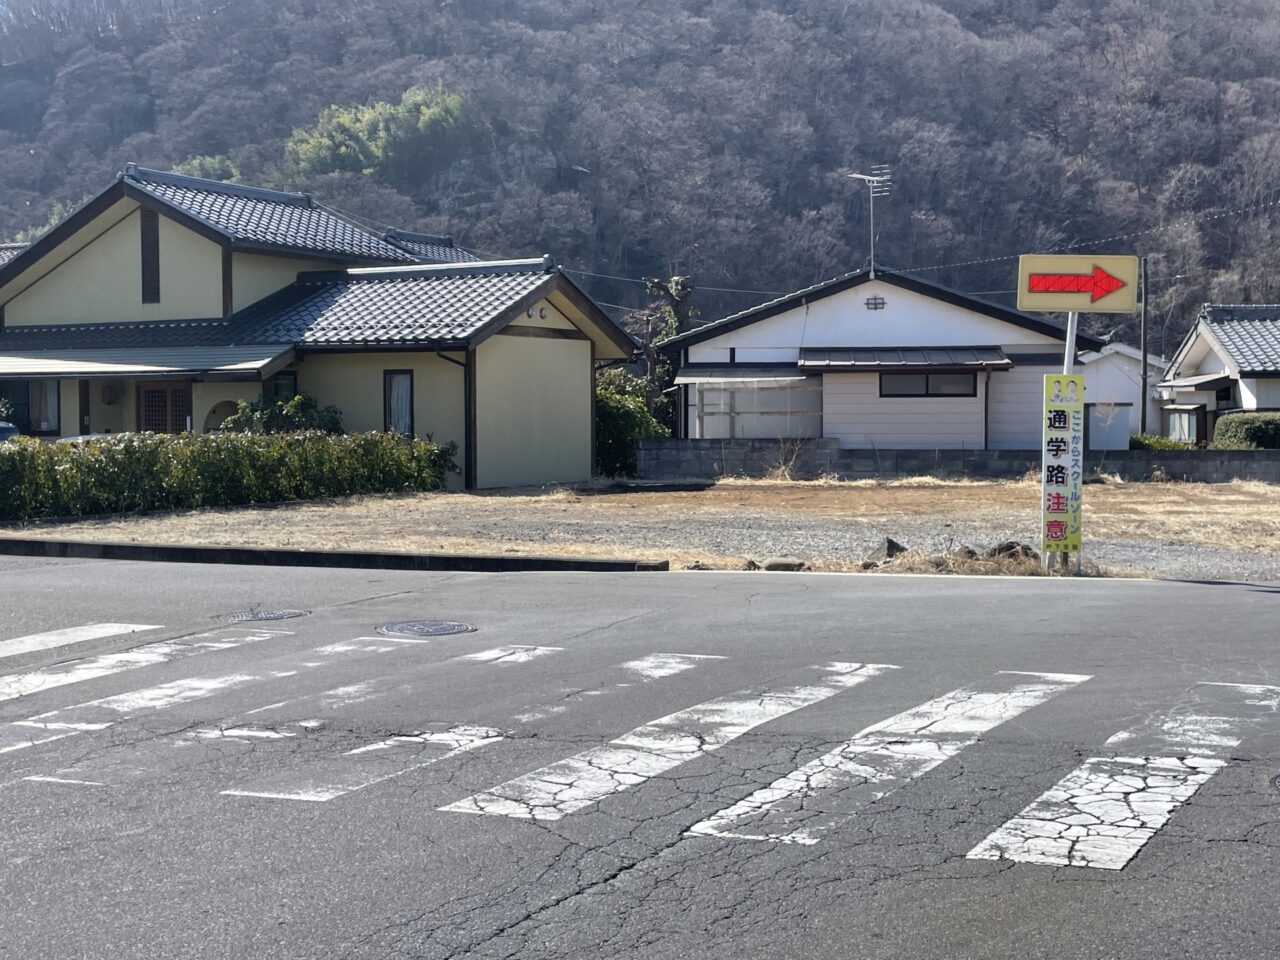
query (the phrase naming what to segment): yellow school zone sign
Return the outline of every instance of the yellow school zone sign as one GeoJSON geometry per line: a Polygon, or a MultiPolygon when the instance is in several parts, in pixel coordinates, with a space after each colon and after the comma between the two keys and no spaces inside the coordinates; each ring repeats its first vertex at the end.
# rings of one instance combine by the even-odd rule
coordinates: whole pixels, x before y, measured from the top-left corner
{"type": "Polygon", "coordinates": [[[1085,383],[1082,375],[1046,375],[1044,379],[1044,419],[1042,437],[1041,529],[1043,550],[1046,554],[1080,552],[1082,537],[1082,495],[1084,460],[1085,383]]]}
{"type": "Polygon", "coordinates": [[[1134,256],[1110,255],[1022,255],[1019,262],[1018,295],[1017,306],[1019,310],[1035,312],[1082,312],[1133,313],[1137,309],[1139,285],[1139,259],[1134,256]]]}

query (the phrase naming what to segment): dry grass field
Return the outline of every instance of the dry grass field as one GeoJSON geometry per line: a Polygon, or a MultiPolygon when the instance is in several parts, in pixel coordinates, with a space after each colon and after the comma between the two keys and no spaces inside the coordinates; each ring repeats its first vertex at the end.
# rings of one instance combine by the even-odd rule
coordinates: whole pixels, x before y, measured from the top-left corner
{"type": "MultiPolygon", "coordinates": [[[[674,568],[696,561],[715,567],[738,568],[747,557],[790,552],[820,569],[856,569],[870,543],[887,534],[923,551],[938,551],[955,542],[982,547],[1009,537],[1035,541],[1039,486],[1033,481],[991,482],[916,478],[895,481],[797,482],[726,480],[702,490],[683,492],[596,487],[495,493],[450,493],[361,498],[260,507],[223,508],[167,514],[105,518],[0,529],[0,535],[143,542],[435,552],[522,553],[552,555],[644,557],[670,560],[674,568]]],[[[1244,481],[1225,484],[1129,483],[1114,481],[1085,487],[1086,538],[1106,542],[1220,548],[1271,562],[1280,556],[1280,486],[1244,481]]]]}

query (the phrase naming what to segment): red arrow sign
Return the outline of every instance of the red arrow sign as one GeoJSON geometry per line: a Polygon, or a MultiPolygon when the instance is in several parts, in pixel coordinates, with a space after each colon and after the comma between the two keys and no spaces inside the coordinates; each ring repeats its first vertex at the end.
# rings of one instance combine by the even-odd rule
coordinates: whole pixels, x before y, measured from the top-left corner
{"type": "Polygon", "coordinates": [[[1030,274],[1028,290],[1034,293],[1090,293],[1091,302],[1095,302],[1126,286],[1126,282],[1111,274],[1101,267],[1095,265],[1091,274],[1030,274]]]}

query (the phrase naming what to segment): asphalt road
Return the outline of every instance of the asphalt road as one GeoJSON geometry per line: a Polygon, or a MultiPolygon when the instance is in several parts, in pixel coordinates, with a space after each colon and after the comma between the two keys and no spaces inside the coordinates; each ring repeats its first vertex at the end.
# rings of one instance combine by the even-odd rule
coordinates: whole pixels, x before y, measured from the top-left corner
{"type": "Polygon", "coordinates": [[[0,565],[0,958],[49,958],[677,958],[1251,958],[1276,955],[1280,821],[1280,588],[1257,585],[782,574],[450,575],[5,559],[0,565]],[[382,623],[427,618],[470,622],[476,632],[410,643],[379,635],[382,623]],[[232,625],[227,613],[306,609],[298,619],[232,625]]]}

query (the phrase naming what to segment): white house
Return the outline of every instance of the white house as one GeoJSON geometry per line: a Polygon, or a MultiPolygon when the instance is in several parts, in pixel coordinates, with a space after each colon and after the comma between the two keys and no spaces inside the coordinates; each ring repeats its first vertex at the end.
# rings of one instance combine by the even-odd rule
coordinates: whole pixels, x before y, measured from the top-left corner
{"type": "MultiPolygon", "coordinates": [[[[1114,401],[1124,415],[1118,422],[1127,436],[1142,432],[1141,412],[1142,408],[1138,401],[1142,394],[1142,355],[1140,350],[1125,343],[1107,343],[1100,351],[1083,352],[1078,356],[1082,365],[1080,372],[1085,376],[1086,392],[1089,397],[1109,397],[1122,398],[1114,401]]],[[[1148,375],[1146,388],[1147,432],[1158,433],[1161,429],[1159,390],[1156,386],[1162,378],[1168,362],[1165,358],[1148,353],[1147,364],[1148,375]]]]}
{"type": "Polygon", "coordinates": [[[1217,418],[1227,412],[1280,410],[1280,305],[1250,305],[1204,304],[1196,324],[1177,350],[1159,387],[1162,400],[1163,434],[1171,438],[1197,444],[1211,441],[1217,418]]]}
{"type": "MultiPolygon", "coordinates": [[[[853,273],[755,307],[668,340],[661,349],[679,360],[680,432],[686,439],[835,437],[845,448],[1033,450],[1040,445],[1044,374],[1061,371],[1066,335],[1062,326],[901,274],[880,270],[853,273]]],[[[1094,337],[1080,335],[1077,348],[1100,351],[1105,345],[1094,337]]],[[[1122,401],[1126,395],[1087,397],[1089,403],[1122,401]]]]}

